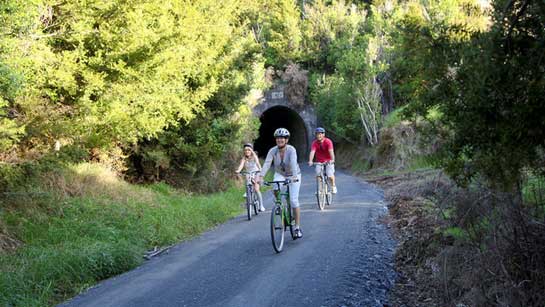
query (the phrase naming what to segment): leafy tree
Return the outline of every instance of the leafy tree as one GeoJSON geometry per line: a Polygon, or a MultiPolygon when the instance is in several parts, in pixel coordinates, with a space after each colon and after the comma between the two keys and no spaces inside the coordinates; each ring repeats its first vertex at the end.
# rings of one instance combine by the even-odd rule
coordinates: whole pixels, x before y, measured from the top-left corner
{"type": "Polygon", "coordinates": [[[361,24],[364,20],[365,16],[364,12],[358,10],[356,6],[352,6],[343,1],[334,1],[330,4],[326,1],[319,0],[306,5],[305,12],[305,18],[302,25],[303,33],[303,41],[304,51],[302,60],[313,70],[329,73],[333,73],[338,59],[342,54],[341,46],[337,46],[336,42],[339,40],[355,39],[359,34],[361,24]]]}
{"type": "Polygon", "coordinates": [[[10,104],[9,101],[13,99],[19,83],[15,74],[6,66],[0,62],[0,150],[5,150],[10,148],[19,138],[23,132],[23,130],[14,119],[14,114],[8,114],[16,111],[9,109],[10,104]]]}
{"type": "Polygon", "coordinates": [[[305,32],[305,43],[309,50],[308,58],[309,64],[315,71],[311,89],[313,101],[317,103],[319,113],[326,127],[335,131],[337,135],[351,142],[359,142],[366,138],[369,144],[376,144],[380,125],[381,107],[381,91],[378,81],[378,75],[386,69],[385,60],[383,56],[383,50],[387,47],[384,42],[383,21],[372,15],[367,19],[367,12],[360,9],[354,4],[350,5],[343,1],[334,1],[330,5],[322,1],[318,1],[306,9],[305,32]],[[319,55],[315,59],[311,58],[314,51],[319,55]]]}
{"type": "Polygon", "coordinates": [[[300,25],[301,21],[301,12],[296,1],[290,0],[260,0],[248,7],[252,7],[251,12],[252,27],[255,40],[261,45],[267,66],[272,66],[278,69],[282,68],[290,62],[295,62],[299,60],[301,52],[301,43],[302,37],[300,25]]]}
{"type": "Polygon", "coordinates": [[[488,23],[486,15],[482,11],[477,2],[472,0],[457,0],[455,1],[430,1],[426,2],[414,1],[408,1],[398,6],[389,14],[398,27],[390,29],[392,42],[391,69],[397,104],[402,105],[414,102],[415,106],[420,103],[424,103],[427,99],[426,95],[433,86],[436,79],[441,78],[448,70],[446,58],[457,57],[451,47],[451,43],[468,40],[471,33],[485,29],[488,23]]]}
{"type": "Polygon", "coordinates": [[[470,179],[476,174],[483,174],[500,188],[511,191],[519,191],[518,184],[524,171],[528,167],[543,171],[543,155],[545,144],[545,107],[542,96],[545,91],[545,63],[542,56],[545,52],[545,4],[539,1],[496,1],[494,5],[493,24],[489,31],[476,33],[467,41],[455,44],[453,49],[458,50],[459,58],[449,58],[449,71],[439,79],[434,90],[430,91],[430,102],[423,104],[426,108],[435,107],[441,112],[440,124],[448,129],[449,134],[441,154],[441,160],[448,170],[462,180],[470,179]]]}
{"type": "Polygon", "coordinates": [[[20,57],[17,49],[17,45],[21,39],[27,40],[34,32],[33,23],[37,18],[37,14],[32,10],[37,8],[36,3],[32,1],[27,2],[11,1],[0,2],[0,37],[0,151],[8,150],[14,146],[24,134],[24,123],[18,120],[18,110],[16,110],[14,101],[19,94],[20,89],[23,87],[23,77],[17,67],[17,61],[20,57]]]}
{"type": "Polygon", "coordinates": [[[10,27],[1,29],[7,34],[1,42],[0,73],[1,88],[0,113],[0,130],[3,148],[16,144],[22,153],[31,148],[37,157],[53,149],[53,144],[61,144],[61,151],[77,147],[89,152],[106,151],[122,148],[133,159],[144,158],[150,161],[154,168],[172,168],[180,165],[173,162],[184,163],[178,169],[194,168],[204,171],[203,165],[216,160],[222,150],[230,151],[229,143],[238,143],[255,123],[247,120],[237,121],[235,116],[247,103],[245,99],[251,89],[262,86],[263,62],[259,47],[252,36],[250,25],[252,12],[261,12],[252,1],[234,0],[219,2],[210,0],[194,1],[74,1],[54,3],[36,0],[31,2],[10,1],[2,3],[1,19],[10,27]],[[164,148],[173,148],[188,155],[178,159],[179,155],[164,148]],[[15,119],[5,117],[10,110],[15,110],[19,116],[15,119]],[[208,126],[214,117],[213,130],[208,126]]]}

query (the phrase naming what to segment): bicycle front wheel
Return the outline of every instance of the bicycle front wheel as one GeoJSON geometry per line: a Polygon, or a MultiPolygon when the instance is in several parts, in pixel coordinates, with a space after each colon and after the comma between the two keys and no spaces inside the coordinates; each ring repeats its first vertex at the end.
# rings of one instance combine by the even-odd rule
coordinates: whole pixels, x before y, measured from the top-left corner
{"type": "Polygon", "coordinates": [[[271,237],[274,250],[278,253],[282,252],[284,241],[284,232],[285,226],[283,213],[282,208],[279,204],[275,204],[271,211],[271,237]]]}
{"type": "Polygon", "coordinates": [[[246,191],[246,200],[247,218],[249,220],[251,220],[252,214],[251,210],[252,204],[252,193],[251,189],[247,186],[246,191]]]}
{"type": "Polygon", "coordinates": [[[329,182],[325,185],[326,189],[325,193],[326,199],[326,204],[329,206],[333,204],[333,196],[332,189],[329,183],[329,182]]]}
{"type": "Polygon", "coordinates": [[[319,210],[323,210],[325,205],[325,200],[324,181],[319,178],[317,178],[317,192],[316,194],[317,198],[317,202],[319,210]]]}
{"type": "Polygon", "coordinates": [[[254,215],[258,215],[258,211],[260,207],[259,200],[257,193],[254,191],[253,190],[252,197],[252,208],[253,206],[254,215]]]}

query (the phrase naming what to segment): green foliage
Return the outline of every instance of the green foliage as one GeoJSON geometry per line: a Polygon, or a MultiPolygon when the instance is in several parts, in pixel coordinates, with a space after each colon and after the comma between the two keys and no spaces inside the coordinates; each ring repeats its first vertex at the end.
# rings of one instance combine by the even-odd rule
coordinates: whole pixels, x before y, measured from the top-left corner
{"type": "Polygon", "coordinates": [[[399,107],[392,112],[387,115],[384,119],[383,126],[386,128],[391,128],[399,124],[403,119],[402,112],[403,114],[404,107],[399,107]]]}
{"type": "MultiPolygon", "coordinates": [[[[441,151],[442,165],[459,180],[466,181],[479,173],[484,175],[499,188],[511,191],[517,190],[524,168],[543,170],[542,150],[545,146],[545,130],[543,126],[545,110],[542,101],[542,94],[545,90],[544,65],[540,55],[545,52],[544,30],[544,4],[540,2],[532,3],[497,1],[492,19],[492,25],[488,31],[476,32],[470,38],[458,39],[444,34],[460,32],[460,27],[450,26],[436,38],[430,37],[431,43],[435,46],[429,60],[429,73],[437,79],[429,84],[425,93],[426,100],[415,101],[412,107],[416,114],[426,114],[430,108],[436,108],[440,113],[439,124],[449,130],[449,135],[441,151]]],[[[473,33],[467,27],[462,33],[473,33]]]]}
{"type": "Polygon", "coordinates": [[[335,131],[336,134],[353,142],[358,142],[361,138],[361,127],[359,121],[358,113],[353,111],[356,106],[354,90],[352,83],[337,75],[319,77],[315,74],[311,80],[311,100],[317,102],[317,111],[326,129],[335,131]]]}
{"type": "MultiPolygon", "coordinates": [[[[297,30],[297,23],[284,23],[298,11],[287,1],[279,1],[275,7],[278,14],[265,14],[261,7],[250,1],[180,1],[166,4],[157,0],[138,3],[122,1],[72,1],[55,4],[37,0],[23,3],[19,1],[2,2],[0,9],[3,38],[0,42],[0,150],[10,150],[11,154],[0,157],[3,161],[38,160],[60,144],[59,160],[67,157],[61,153],[75,148],[90,152],[112,152],[121,147],[132,160],[142,159],[156,171],[155,179],[162,179],[166,170],[199,169],[204,173],[230,148],[230,143],[238,143],[248,138],[256,122],[248,119],[249,115],[240,116],[240,110],[247,107],[250,90],[264,87],[264,58],[252,35],[250,24],[254,13],[270,17],[269,37],[273,46],[276,33],[281,36],[286,29],[297,30]],[[214,120],[212,129],[207,125],[214,120]]],[[[288,50],[279,37],[275,51],[288,50]]]]}
{"type": "Polygon", "coordinates": [[[245,38],[243,30],[236,29],[237,14],[232,6],[220,4],[214,1],[201,1],[194,4],[184,3],[165,5],[160,1],[153,1],[140,4],[106,1],[90,3],[68,3],[54,8],[54,15],[62,22],[47,31],[61,34],[50,39],[49,43],[56,57],[54,76],[42,86],[50,89],[48,98],[68,106],[76,113],[76,121],[62,126],[74,126],[75,131],[69,131],[71,137],[79,134],[93,146],[118,141],[125,143],[134,143],[141,139],[155,137],[166,128],[191,121],[203,110],[208,99],[216,93],[221,85],[218,81],[227,73],[233,62],[245,53],[243,47],[250,42],[245,38]]]}
{"type": "Polygon", "coordinates": [[[31,8],[36,6],[32,3],[23,3],[16,1],[3,1],[0,5],[0,32],[2,36],[0,40],[0,152],[9,149],[17,143],[24,133],[24,126],[16,120],[16,111],[13,107],[13,102],[22,86],[22,77],[15,67],[10,64],[10,58],[14,53],[18,36],[28,34],[31,21],[33,17],[31,8]]]}
{"type": "Polygon", "coordinates": [[[365,137],[373,140],[380,124],[381,109],[380,92],[377,82],[379,76],[387,67],[383,53],[385,47],[383,43],[384,22],[374,14],[367,18],[367,11],[360,9],[355,5],[342,1],[334,1],[330,3],[323,1],[317,1],[305,8],[304,33],[305,54],[304,58],[313,72],[310,85],[311,99],[317,106],[319,116],[326,128],[335,131],[335,134],[353,143],[359,143],[365,137]]]}
{"type": "Polygon", "coordinates": [[[303,42],[304,50],[303,61],[307,62],[309,66],[319,71],[328,72],[334,71],[338,60],[343,56],[343,52],[350,48],[351,41],[360,35],[359,31],[365,16],[363,12],[343,1],[334,1],[328,4],[329,1],[318,0],[313,2],[305,7],[305,18],[302,25],[303,33],[303,42]]]}
{"type": "Polygon", "coordinates": [[[5,150],[11,148],[20,138],[24,132],[24,127],[19,126],[14,120],[10,119],[7,115],[6,109],[9,103],[0,97],[0,150],[5,150]]]}
{"type": "Polygon", "coordinates": [[[470,0],[457,0],[453,1],[431,1],[427,2],[409,1],[399,6],[390,14],[398,25],[398,29],[392,29],[391,34],[392,46],[391,50],[392,56],[391,70],[393,75],[397,104],[425,103],[430,98],[426,96],[434,85],[434,81],[448,72],[448,65],[442,60],[452,56],[453,49],[451,43],[467,40],[472,33],[486,29],[488,21],[487,17],[481,9],[476,1],[470,0]]]}
{"type": "Polygon", "coordinates": [[[526,174],[527,178],[523,181],[522,190],[523,199],[525,203],[532,205],[537,205],[542,207],[543,214],[545,214],[545,177],[533,174],[526,174]]]}
{"type": "Polygon", "coordinates": [[[255,3],[257,12],[255,12],[256,16],[253,21],[253,32],[255,40],[262,46],[264,56],[266,60],[266,65],[281,69],[290,62],[296,62],[300,58],[302,37],[300,23],[301,12],[298,7],[295,1],[289,0],[260,0],[255,3]]]}
{"type": "Polygon", "coordinates": [[[470,238],[469,237],[468,233],[463,229],[459,227],[450,227],[443,229],[443,236],[447,237],[449,236],[460,242],[466,241],[470,238]]]}

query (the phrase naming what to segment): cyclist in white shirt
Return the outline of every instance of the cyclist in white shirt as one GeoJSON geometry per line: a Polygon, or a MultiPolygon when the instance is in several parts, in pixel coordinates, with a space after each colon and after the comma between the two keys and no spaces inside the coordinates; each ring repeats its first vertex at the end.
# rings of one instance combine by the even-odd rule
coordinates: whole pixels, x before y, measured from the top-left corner
{"type": "Polygon", "coordinates": [[[294,181],[289,184],[290,192],[290,202],[293,209],[295,220],[295,230],[294,230],[296,238],[302,238],[303,234],[300,225],[299,191],[301,183],[301,172],[297,160],[297,153],[295,147],[287,144],[291,133],[286,128],[279,128],[275,130],[274,135],[277,145],[270,149],[267,155],[258,181],[261,182],[273,163],[274,167],[274,177],[273,181],[281,181],[289,178],[294,181]]]}

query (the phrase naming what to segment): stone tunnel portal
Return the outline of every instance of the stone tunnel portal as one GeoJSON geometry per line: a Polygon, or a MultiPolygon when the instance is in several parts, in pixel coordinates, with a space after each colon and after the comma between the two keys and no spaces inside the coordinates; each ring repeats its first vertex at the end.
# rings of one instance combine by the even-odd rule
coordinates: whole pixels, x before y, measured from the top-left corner
{"type": "Polygon", "coordinates": [[[287,129],[290,133],[290,138],[289,143],[296,148],[299,162],[305,161],[309,149],[307,129],[305,123],[298,113],[292,109],[284,106],[275,106],[264,111],[260,117],[261,126],[259,130],[259,135],[254,145],[255,149],[260,157],[265,157],[271,147],[276,145],[273,134],[276,129],[282,127],[287,129]]]}

